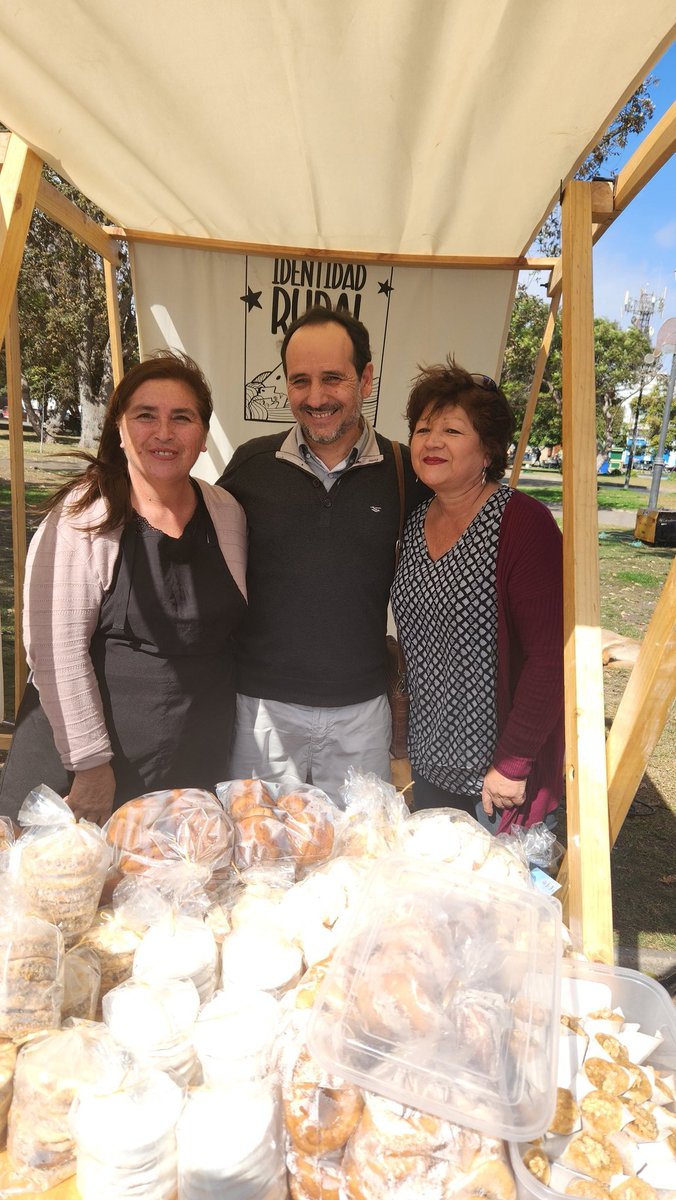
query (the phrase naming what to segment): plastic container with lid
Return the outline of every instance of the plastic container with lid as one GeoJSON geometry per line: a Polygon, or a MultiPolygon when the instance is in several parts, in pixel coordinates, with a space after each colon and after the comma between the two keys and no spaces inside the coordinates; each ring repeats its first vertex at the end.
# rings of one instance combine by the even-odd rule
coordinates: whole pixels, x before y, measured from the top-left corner
{"type": "MultiPolygon", "coordinates": [[[[659,983],[649,977],[630,969],[567,959],[562,963],[561,996],[561,1010],[571,1016],[584,1017],[587,1013],[601,1009],[621,1009],[626,1021],[636,1023],[644,1034],[661,1035],[662,1040],[659,1046],[649,1057],[648,1062],[657,1069],[671,1075],[676,1069],[676,1009],[667,992],[659,983]]],[[[509,1149],[519,1200],[567,1200],[562,1194],[545,1185],[530,1172],[523,1162],[522,1153],[526,1148],[512,1142],[509,1149]]]]}
{"type": "Polygon", "coordinates": [[[506,1140],[526,1140],[540,1135],[550,1123],[555,1103],[560,991],[561,935],[560,904],[552,898],[455,870],[446,864],[391,855],[374,865],[362,902],[356,908],[325,977],[310,1019],[308,1038],[311,1051],[327,1069],[360,1086],[401,1103],[506,1140]]]}

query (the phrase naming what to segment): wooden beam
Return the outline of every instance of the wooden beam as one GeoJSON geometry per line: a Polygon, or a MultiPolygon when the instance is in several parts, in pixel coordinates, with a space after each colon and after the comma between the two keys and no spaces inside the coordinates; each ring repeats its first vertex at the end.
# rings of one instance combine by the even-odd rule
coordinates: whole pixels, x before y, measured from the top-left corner
{"type": "MultiPolygon", "coordinates": [[[[41,178],[35,204],[44,214],[71,233],[105,260],[112,262],[117,267],[120,263],[120,254],[118,242],[104,228],[81,211],[78,206],[45,179],[41,178]]],[[[0,132],[0,165],[4,162],[9,144],[10,134],[0,132]]]]}
{"type": "Polygon", "coordinates": [[[11,135],[0,177],[0,347],[3,342],[12,305],[37,192],[42,164],[40,159],[15,135],[11,135]]]}
{"type": "Polygon", "coordinates": [[[615,190],[614,208],[616,214],[624,209],[672,155],[676,149],[676,100],[647,136],[643,140],[635,152],[618,174],[615,190]]]}
{"type": "Polygon", "coordinates": [[[225,253],[338,262],[380,263],[389,265],[438,268],[501,270],[534,270],[551,271],[558,259],[526,256],[452,256],[386,253],[349,249],[333,250],[304,247],[230,241],[219,239],[178,234],[160,233],[113,226],[104,227],[110,235],[122,240],[134,242],[219,251],[225,253]]]}
{"type": "Polygon", "coordinates": [[[607,740],[606,751],[611,846],[615,842],[647,766],[651,754],[665,726],[676,695],[676,558],[672,565],[642,642],[638,657],[621,700],[607,740]]]}
{"type": "Polygon", "coordinates": [[[560,287],[551,300],[550,309],[535,365],[533,378],[523,420],[521,432],[512,467],[510,478],[510,487],[517,487],[522,467],[525,451],[529,441],[533,418],[552,341],[561,294],[560,287]]]}
{"type": "Polygon", "coordinates": [[[36,202],[36,206],[47,216],[72,234],[96,253],[100,255],[105,262],[109,262],[116,266],[120,265],[120,253],[118,241],[108,233],[47,180],[41,179],[36,202]]]}
{"type": "Polygon", "coordinates": [[[614,183],[610,180],[595,179],[591,181],[592,223],[605,223],[613,219],[614,211],[614,183]]]}
{"type": "Polygon", "coordinates": [[[15,626],[14,655],[15,675],[14,698],[14,713],[16,714],[26,685],[27,669],[22,633],[23,593],[27,544],[24,475],[24,452],[22,396],[18,307],[15,295],[9,318],[6,337],[6,364],[9,422],[10,474],[13,562],[13,583],[15,626]]]}
{"type": "Polygon", "coordinates": [[[562,205],[563,356],[562,361],[563,393],[564,637],[566,756],[566,798],[568,825],[569,918],[574,945],[593,960],[613,962],[613,940],[609,832],[605,748],[604,701],[601,648],[596,475],[596,421],[592,287],[591,184],[573,180],[565,190],[562,205]]]}
{"type": "Polygon", "coordinates": [[[113,381],[116,387],[124,376],[124,364],[119,305],[116,270],[112,263],[104,259],[104,271],[111,354],[113,381]]]}

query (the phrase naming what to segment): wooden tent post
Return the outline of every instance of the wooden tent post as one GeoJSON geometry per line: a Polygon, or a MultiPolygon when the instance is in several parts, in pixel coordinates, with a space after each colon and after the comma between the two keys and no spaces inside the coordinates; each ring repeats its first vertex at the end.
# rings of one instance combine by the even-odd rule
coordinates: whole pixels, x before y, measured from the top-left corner
{"type": "Polygon", "coordinates": [[[114,264],[105,258],[103,261],[110,342],[113,382],[116,387],[124,376],[124,364],[116,270],[114,264]]]}
{"type": "Polygon", "coordinates": [[[608,737],[606,749],[611,846],[615,842],[655,746],[668,718],[671,706],[676,696],[676,560],[674,560],[645,634],[639,654],[621,700],[608,737]]]}
{"type": "Polygon", "coordinates": [[[515,488],[518,484],[526,448],[528,444],[533,418],[552,341],[560,299],[561,290],[559,286],[551,297],[550,309],[535,364],[534,373],[528,400],[525,410],[521,432],[512,467],[510,478],[510,486],[515,488]]]}
{"type": "Polygon", "coordinates": [[[22,633],[23,591],[27,543],[26,532],[22,396],[18,307],[15,295],[9,318],[5,342],[9,424],[10,468],[12,521],[14,614],[15,618],[14,658],[15,669],[14,710],[16,714],[26,685],[27,673],[22,633]]]}
{"type": "Polygon", "coordinates": [[[27,235],[37,194],[42,166],[41,160],[16,135],[11,134],[0,177],[0,347],[4,339],[13,302],[27,235]]]}
{"type": "Polygon", "coordinates": [[[601,641],[596,478],[596,429],[592,273],[592,209],[590,184],[575,180],[566,187],[562,202],[563,378],[564,646],[567,813],[568,827],[569,921],[574,944],[592,959],[613,962],[613,939],[601,641]]]}

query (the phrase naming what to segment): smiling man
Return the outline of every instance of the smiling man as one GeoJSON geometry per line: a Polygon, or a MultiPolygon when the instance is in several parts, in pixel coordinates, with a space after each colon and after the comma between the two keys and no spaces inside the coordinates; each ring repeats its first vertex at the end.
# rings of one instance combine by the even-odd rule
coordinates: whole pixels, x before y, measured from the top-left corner
{"type": "MultiPolygon", "coordinates": [[[[388,598],[393,576],[400,510],[399,491],[391,442],[375,432],[362,413],[362,404],[372,391],[373,371],[368,330],[346,312],[313,307],[288,328],[281,351],[291,409],[297,424],[289,431],[253,439],[238,449],[219,482],[244,506],[249,527],[248,616],[237,643],[238,699],[232,762],[232,777],[291,778],[321,787],[338,803],[349,766],[389,779],[390,712],[386,694],[386,631],[388,598]]],[[[403,447],[406,515],[426,494],[414,480],[407,447],[403,447]]]]}

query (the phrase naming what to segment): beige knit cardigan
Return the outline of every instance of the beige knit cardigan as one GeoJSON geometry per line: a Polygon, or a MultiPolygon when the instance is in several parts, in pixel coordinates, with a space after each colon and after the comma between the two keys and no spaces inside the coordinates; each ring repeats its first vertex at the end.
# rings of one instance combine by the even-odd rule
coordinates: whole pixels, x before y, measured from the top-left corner
{"type": "MultiPolygon", "coordinates": [[[[121,539],[122,526],[107,533],[92,532],[84,527],[101,522],[106,510],[104,500],[98,500],[84,513],[75,517],[69,509],[78,494],[77,490],[53,510],[40,525],[31,542],[26,563],[23,630],[28,662],[43,708],[52,727],[56,747],[66,770],[84,770],[109,762],[113,753],[105,724],[101,698],[88,648],[97,626],[103,597],[111,585],[121,539]]],[[[223,558],[246,600],[246,520],[240,504],[223,489],[196,479],[214,525],[223,558]]]]}

